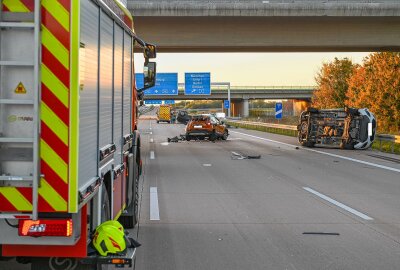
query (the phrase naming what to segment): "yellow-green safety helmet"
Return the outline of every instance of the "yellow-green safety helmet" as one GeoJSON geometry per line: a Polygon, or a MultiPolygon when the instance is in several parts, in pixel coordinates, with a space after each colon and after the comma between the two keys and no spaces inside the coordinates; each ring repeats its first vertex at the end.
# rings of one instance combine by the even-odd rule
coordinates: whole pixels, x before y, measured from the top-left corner
{"type": "Polygon", "coordinates": [[[94,234],[93,239],[93,244],[94,248],[98,251],[100,255],[105,256],[109,254],[117,254],[125,251],[126,247],[126,243],[124,231],[123,226],[117,221],[106,221],[97,227],[94,234]]]}

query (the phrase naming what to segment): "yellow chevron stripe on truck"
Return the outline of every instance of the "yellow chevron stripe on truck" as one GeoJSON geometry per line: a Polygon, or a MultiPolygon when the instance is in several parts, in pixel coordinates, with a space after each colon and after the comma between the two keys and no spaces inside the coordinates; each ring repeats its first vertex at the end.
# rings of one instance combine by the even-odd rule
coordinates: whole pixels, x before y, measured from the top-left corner
{"type": "Polygon", "coordinates": [[[32,204],[14,187],[3,187],[0,189],[0,193],[19,211],[32,211],[32,204]]]}
{"type": "Polygon", "coordinates": [[[15,12],[29,12],[30,10],[19,0],[3,0],[3,5],[7,7],[10,11],[15,12]]]}
{"type": "Polygon", "coordinates": [[[42,0],[42,5],[60,24],[63,28],[69,32],[69,19],[70,21],[69,12],[56,0],[42,0]]]}
{"type": "Polygon", "coordinates": [[[41,150],[41,158],[52,168],[54,172],[56,172],[59,177],[66,183],[68,182],[68,165],[63,161],[61,157],[58,156],[57,152],[50,147],[44,140],[40,140],[41,150]]]}
{"type": "Polygon", "coordinates": [[[41,120],[46,123],[46,124],[58,137],[65,145],[68,145],[68,128],[62,120],[43,102],[41,106],[41,120]]]}
{"type": "Polygon", "coordinates": [[[60,62],[67,69],[69,69],[69,52],[55,36],[51,34],[51,33],[46,27],[42,26],[42,39],[43,39],[42,43],[60,62]]]}
{"type": "Polygon", "coordinates": [[[50,205],[57,211],[63,212],[67,211],[67,203],[46,180],[42,178],[41,181],[41,188],[39,189],[39,193],[44,199],[50,205]]]}
{"type": "Polygon", "coordinates": [[[44,65],[42,65],[42,81],[63,104],[68,108],[69,104],[69,90],[48,68],[44,65]]]}

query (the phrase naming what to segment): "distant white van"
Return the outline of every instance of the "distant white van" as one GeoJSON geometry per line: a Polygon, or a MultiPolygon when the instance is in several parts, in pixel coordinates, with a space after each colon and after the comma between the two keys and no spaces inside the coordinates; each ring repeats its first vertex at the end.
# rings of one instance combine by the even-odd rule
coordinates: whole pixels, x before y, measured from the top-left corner
{"type": "Polygon", "coordinates": [[[225,120],[226,116],[227,115],[223,112],[217,112],[216,114],[215,112],[215,117],[219,119],[220,120],[225,120]]]}

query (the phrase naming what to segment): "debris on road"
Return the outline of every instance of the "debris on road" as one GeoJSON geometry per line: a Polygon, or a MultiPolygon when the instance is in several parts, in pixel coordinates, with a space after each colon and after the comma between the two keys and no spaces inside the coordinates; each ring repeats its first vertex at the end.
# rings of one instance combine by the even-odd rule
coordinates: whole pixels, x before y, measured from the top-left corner
{"type": "Polygon", "coordinates": [[[261,157],[261,155],[248,155],[238,152],[236,152],[232,151],[231,154],[232,152],[231,158],[235,160],[250,159],[260,159],[261,157]]]}
{"type": "Polygon", "coordinates": [[[171,138],[167,138],[167,141],[170,142],[179,143],[177,142],[182,141],[186,140],[186,139],[185,135],[181,135],[177,136],[171,138]]]}
{"type": "Polygon", "coordinates": [[[303,235],[329,235],[338,236],[341,234],[334,232],[303,232],[303,235]]]}

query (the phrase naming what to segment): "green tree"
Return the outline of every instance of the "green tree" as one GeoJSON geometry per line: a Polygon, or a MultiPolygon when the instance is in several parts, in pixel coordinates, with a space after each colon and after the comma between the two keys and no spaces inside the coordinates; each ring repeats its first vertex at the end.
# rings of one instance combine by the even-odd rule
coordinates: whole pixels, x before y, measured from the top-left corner
{"type": "Polygon", "coordinates": [[[335,58],[333,62],[328,63],[324,63],[322,67],[319,72],[315,78],[317,84],[317,88],[313,95],[312,102],[313,106],[319,108],[337,108],[344,107],[346,98],[346,94],[348,87],[348,79],[352,76],[355,66],[352,61],[347,58],[341,59],[335,58]]]}

